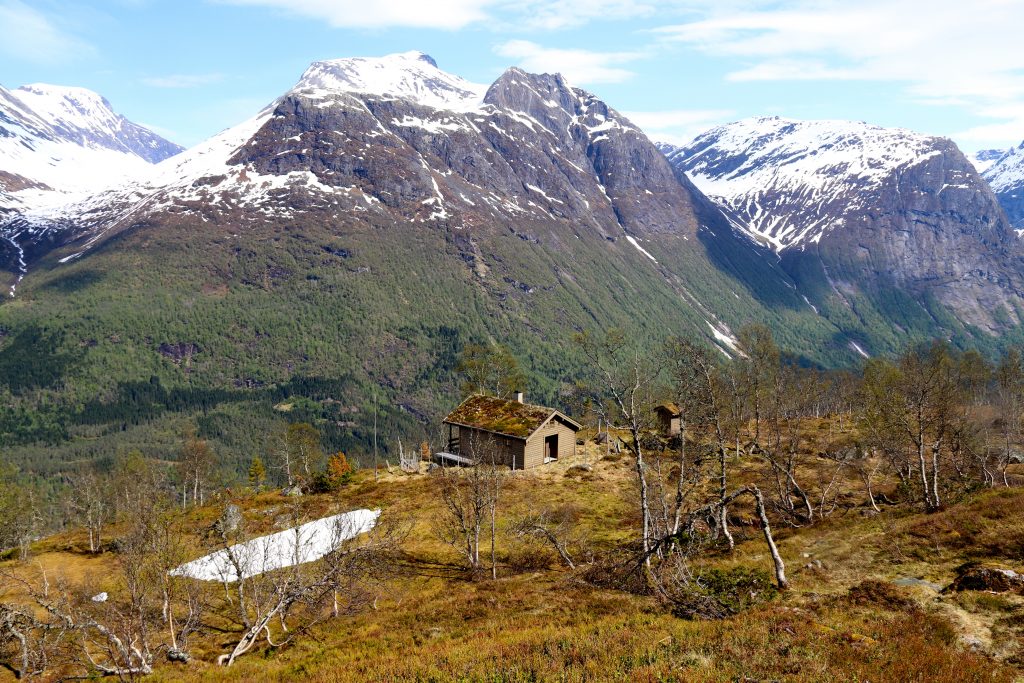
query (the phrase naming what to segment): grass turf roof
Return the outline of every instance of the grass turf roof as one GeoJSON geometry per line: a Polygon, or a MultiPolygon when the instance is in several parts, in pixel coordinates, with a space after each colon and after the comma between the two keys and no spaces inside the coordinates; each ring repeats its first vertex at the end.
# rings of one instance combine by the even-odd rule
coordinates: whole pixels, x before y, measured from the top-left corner
{"type": "Polygon", "coordinates": [[[467,399],[446,418],[444,422],[461,425],[522,439],[527,438],[557,410],[550,408],[526,404],[490,396],[476,395],[467,399]]]}
{"type": "Polygon", "coordinates": [[[681,412],[679,408],[675,403],[666,401],[659,404],[654,409],[663,409],[671,413],[673,417],[681,415],[681,412]]]}

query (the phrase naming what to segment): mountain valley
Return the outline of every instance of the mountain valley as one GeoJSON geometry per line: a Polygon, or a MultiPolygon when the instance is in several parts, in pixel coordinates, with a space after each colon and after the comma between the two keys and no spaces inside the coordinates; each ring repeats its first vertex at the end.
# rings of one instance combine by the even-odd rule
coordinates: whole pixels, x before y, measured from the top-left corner
{"type": "Polygon", "coordinates": [[[530,393],[550,403],[564,402],[582,361],[572,335],[620,327],[645,344],[673,333],[699,337],[725,355],[735,355],[735,331],[749,322],[766,323],[784,348],[805,363],[834,367],[937,336],[991,351],[1020,338],[1021,253],[1016,234],[981,177],[950,141],[852,123],[754,119],[709,131],[685,148],[656,147],[634,124],[596,97],[567,84],[561,76],[509,69],[488,87],[442,72],[429,56],[414,52],[373,59],[338,59],[311,64],[293,88],[246,121],[184,152],[112,115],[108,137],[66,120],[63,136],[131,160],[131,171],[107,174],[102,187],[60,194],[26,189],[11,192],[0,227],[12,296],[0,307],[0,361],[6,377],[3,440],[31,457],[40,442],[57,443],[68,452],[51,463],[103,457],[94,437],[122,422],[121,438],[176,441],[175,424],[201,406],[205,432],[238,462],[258,444],[240,411],[275,420],[274,403],[310,385],[316,418],[328,421],[333,446],[366,449],[368,397],[378,388],[385,394],[392,436],[421,432],[452,393],[451,369],[461,348],[471,343],[505,344],[526,368],[530,393]]]}

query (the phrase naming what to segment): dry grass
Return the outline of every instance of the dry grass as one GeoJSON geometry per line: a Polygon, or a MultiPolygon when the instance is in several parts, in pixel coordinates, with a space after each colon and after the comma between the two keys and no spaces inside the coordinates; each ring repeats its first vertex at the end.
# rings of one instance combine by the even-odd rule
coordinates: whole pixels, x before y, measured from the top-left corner
{"type": "MultiPolygon", "coordinates": [[[[1024,599],[969,594],[946,596],[922,586],[893,587],[891,580],[911,578],[949,584],[955,566],[966,559],[989,558],[1018,563],[1024,537],[1023,490],[985,492],[930,517],[897,508],[871,517],[856,507],[806,529],[780,529],[780,544],[794,588],[782,597],[720,622],[689,622],[672,617],[651,598],[597,588],[558,566],[555,557],[502,538],[498,581],[472,581],[455,567],[455,554],[435,537],[433,521],[441,511],[430,477],[393,471],[360,472],[340,494],[301,499],[309,517],[360,507],[379,507],[412,523],[405,545],[409,572],[385,585],[375,610],[322,624],[289,647],[252,653],[227,670],[210,664],[234,635],[212,632],[192,647],[196,659],[188,665],[161,664],[153,678],[159,681],[243,681],[266,680],[352,681],[535,681],[539,680],[704,681],[767,680],[804,681],[1013,681],[1023,669],[1017,659],[1024,650],[1024,599]],[[522,558],[540,554],[542,560],[529,567],[522,558]]],[[[575,459],[512,475],[501,492],[504,520],[541,509],[570,506],[592,552],[612,547],[633,537],[636,521],[631,504],[635,488],[628,457],[601,459],[604,448],[588,444],[575,459]],[[594,466],[590,472],[571,467],[585,460],[594,466]]],[[[82,534],[69,532],[36,544],[34,561],[87,590],[100,589],[115,572],[116,555],[87,556],[82,534]]],[[[770,568],[757,528],[737,528],[739,546],[733,556],[709,555],[700,562],[720,569],[738,565],[770,568]]],[[[257,529],[271,531],[286,500],[275,493],[235,498],[257,529]]],[[[212,506],[184,513],[181,527],[195,534],[213,523],[218,511],[212,506]]],[[[755,472],[744,465],[736,475],[737,483],[755,472]]]]}

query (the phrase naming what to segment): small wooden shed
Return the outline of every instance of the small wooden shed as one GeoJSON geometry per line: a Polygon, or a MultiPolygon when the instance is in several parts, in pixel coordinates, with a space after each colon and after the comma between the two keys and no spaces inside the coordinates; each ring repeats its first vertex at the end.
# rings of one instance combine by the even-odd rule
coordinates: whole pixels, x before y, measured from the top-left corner
{"type": "Polygon", "coordinates": [[[516,400],[504,399],[491,396],[475,395],[467,399],[443,421],[448,427],[449,442],[447,452],[437,454],[439,460],[454,463],[467,464],[478,459],[508,466],[514,469],[527,469],[574,455],[576,451],[576,435],[581,425],[556,409],[528,404],[522,401],[522,394],[518,394],[516,400]]]}
{"type": "Polygon", "coordinates": [[[654,411],[657,418],[661,432],[666,436],[673,437],[680,434],[681,418],[681,412],[679,408],[675,403],[669,402],[664,402],[655,406],[654,411]]]}

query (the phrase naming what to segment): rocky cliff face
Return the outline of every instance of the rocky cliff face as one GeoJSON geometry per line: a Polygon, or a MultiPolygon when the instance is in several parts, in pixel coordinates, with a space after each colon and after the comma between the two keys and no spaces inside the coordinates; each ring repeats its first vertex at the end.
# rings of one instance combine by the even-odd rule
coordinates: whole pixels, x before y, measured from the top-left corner
{"type": "Polygon", "coordinates": [[[725,209],[740,230],[771,246],[810,302],[835,320],[852,314],[862,318],[865,298],[876,312],[900,326],[915,324],[920,335],[952,332],[958,322],[994,334],[1020,324],[1024,289],[1021,245],[996,200],[975,169],[951,141],[861,124],[757,119],[710,130],[685,148],[665,150],[673,163],[725,209]],[[894,321],[920,319],[918,323],[894,321]]]}

